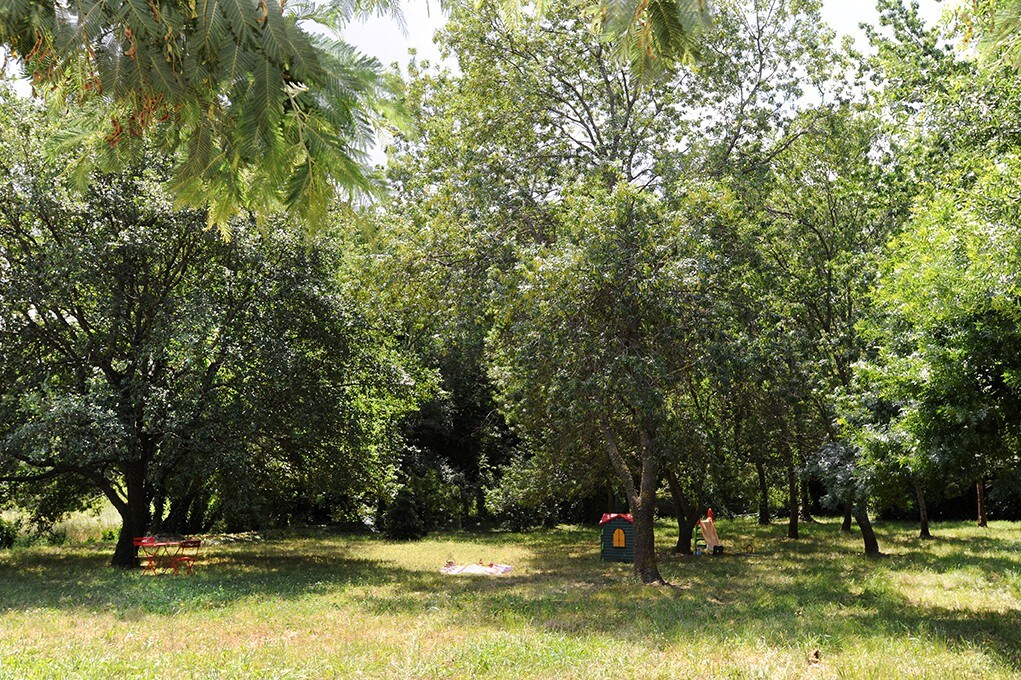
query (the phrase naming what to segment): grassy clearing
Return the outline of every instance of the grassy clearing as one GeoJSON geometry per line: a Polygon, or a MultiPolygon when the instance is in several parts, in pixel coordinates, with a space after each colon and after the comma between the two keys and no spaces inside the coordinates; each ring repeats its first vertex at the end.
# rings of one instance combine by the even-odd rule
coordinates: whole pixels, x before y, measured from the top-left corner
{"type": "MultiPolygon", "coordinates": [[[[196,577],[152,577],[107,568],[111,544],[35,547],[0,553],[0,677],[198,676],[203,677],[567,677],[764,677],[877,678],[900,677],[1021,677],[1021,525],[995,522],[985,531],[962,524],[936,526],[938,541],[920,542],[909,526],[880,526],[879,537],[888,557],[867,561],[857,538],[842,536],[833,522],[808,526],[801,541],[785,541],[779,526],[762,529],[745,520],[719,521],[720,536],[737,550],[754,543],[754,555],[688,558],[663,555],[662,571],[675,588],[646,588],[633,582],[627,565],[600,563],[596,530],[573,528],[530,534],[440,534],[418,544],[396,544],[365,536],[315,536],[207,545],[196,577]],[[515,570],[507,577],[444,577],[437,570],[447,558],[462,562],[483,560],[513,564],[515,570]]],[[[675,540],[665,524],[660,532],[664,554],[675,540]]]]}

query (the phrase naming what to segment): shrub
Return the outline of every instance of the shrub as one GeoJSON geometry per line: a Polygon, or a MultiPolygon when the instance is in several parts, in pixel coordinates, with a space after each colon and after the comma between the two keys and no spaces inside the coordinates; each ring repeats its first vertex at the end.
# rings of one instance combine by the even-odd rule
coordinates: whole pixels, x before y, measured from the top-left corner
{"type": "Polygon", "coordinates": [[[45,532],[44,538],[47,544],[53,546],[60,546],[68,543],[68,533],[66,529],[62,528],[52,528],[45,532]]]}
{"type": "Polygon", "coordinates": [[[382,532],[388,538],[398,540],[417,540],[423,538],[427,533],[426,525],[418,511],[411,491],[406,487],[400,490],[384,514],[382,525],[382,532]]]}
{"type": "Polygon", "coordinates": [[[9,522],[0,517],[0,549],[9,549],[13,547],[18,536],[19,528],[17,524],[13,522],[9,522]]]}

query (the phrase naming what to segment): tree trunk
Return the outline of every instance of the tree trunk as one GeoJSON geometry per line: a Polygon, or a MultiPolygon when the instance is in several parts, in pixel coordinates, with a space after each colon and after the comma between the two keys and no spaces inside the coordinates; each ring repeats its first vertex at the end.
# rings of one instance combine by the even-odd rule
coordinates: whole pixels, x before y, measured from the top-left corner
{"type": "Polygon", "coordinates": [[[641,467],[639,496],[636,500],[634,511],[636,542],[634,573],[640,578],[643,584],[661,585],[665,583],[659,572],[656,557],[654,528],[656,493],[659,482],[657,459],[653,446],[653,437],[643,428],[639,433],[640,437],[641,467]]]}
{"type": "Polygon", "coordinates": [[[799,518],[799,506],[798,483],[796,472],[792,460],[788,456],[788,499],[789,521],[788,525],[787,538],[792,539],[799,539],[799,534],[798,520],[799,518]]]}
{"type": "Polygon", "coordinates": [[[126,468],[124,476],[127,501],[117,507],[122,521],[115,551],[110,565],[124,569],[135,569],[138,565],[138,549],[134,544],[134,538],[146,535],[151,520],[150,509],[150,500],[145,492],[145,466],[136,464],[126,468]]]}
{"type": "Polygon", "coordinates": [[[977,525],[980,527],[987,527],[987,517],[985,499],[985,488],[984,479],[980,479],[976,484],[977,493],[978,515],[978,521],[977,525]]]}
{"type": "Polygon", "coordinates": [[[856,509],[854,513],[854,517],[862,532],[864,543],[864,547],[866,556],[876,556],[881,554],[876,536],[866,510],[863,506],[856,509]]]}
{"type": "Polygon", "coordinates": [[[641,500],[637,506],[632,508],[635,531],[635,553],[634,572],[636,576],[640,578],[643,584],[656,584],[660,585],[665,583],[658,570],[655,551],[654,521],[655,507],[655,499],[654,495],[641,500]]]}
{"type": "Polygon", "coordinates": [[[800,516],[801,520],[807,523],[814,523],[815,521],[811,513],[811,502],[809,485],[807,479],[802,479],[800,486],[801,501],[800,506],[800,516]]]}
{"type": "Polygon", "coordinates": [[[769,491],[765,469],[762,461],[756,461],[755,465],[757,470],[759,495],[758,504],[758,524],[764,526],[769,525],[771,520],[769,508],[769,491]]]}
{"type": "Polygon", "coordinates": [[[659,480],[658,475],[656,454],[653,448],[653,437],[646,428],[639,431],[640,474],[638,488],[631,471],[619,448],[615,434],[606,423],[602,424],[607,452],[613,466],[618,475],[627,495],[631,514],[633,518],[635,535],[635,561],[633,567],[634,573],[644,584],[657,585],[666,584],[659,573],[656,560],[654,526],[656,492],[659,480]]]}
{"type": "Polygon", "coordinates": [[[685,498],[676,474],[668,468],[665,473],[668,483],[675,515],[678,525],[678,540],[673,552],[677,554],[693,555],[692,546],[693,530],[699,519],[699,508],[697,502],[693,502],[685,498]]]}
{"type": "Polygon", "coordinates": [[[475,486],[475,500],[476,516],[479,522],[483,523],[489,520],[490,518],[487,506],[485,500],[485,489],[481,481],[475,486]]]}
{"type": "Polygon", "coordinates": [[[844,516],[840,531],[843,533],[850,533],[852,528],[853,508],[853,503],[850,501],[846,501],[844,508],[844,516]]]}
{"type": "Polygon", "coordinates": [[[920,539],[933,539],[929,529],[929,523],[926,503],[923,490],[920,482],[916,477],[912,477],[912,483],[918,504],[920,523],[920,539]]]}

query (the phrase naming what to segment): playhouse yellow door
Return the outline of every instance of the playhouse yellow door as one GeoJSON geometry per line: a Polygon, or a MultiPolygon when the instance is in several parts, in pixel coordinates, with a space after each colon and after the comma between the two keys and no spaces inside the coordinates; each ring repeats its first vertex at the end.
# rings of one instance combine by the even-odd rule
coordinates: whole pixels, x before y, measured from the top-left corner
{"type": "Polygon", "coordinates": [[[614,531],[613,536],[613,546],[616,548],[622,548],[626,547],[625,532],[619,528],[614,531]]]}

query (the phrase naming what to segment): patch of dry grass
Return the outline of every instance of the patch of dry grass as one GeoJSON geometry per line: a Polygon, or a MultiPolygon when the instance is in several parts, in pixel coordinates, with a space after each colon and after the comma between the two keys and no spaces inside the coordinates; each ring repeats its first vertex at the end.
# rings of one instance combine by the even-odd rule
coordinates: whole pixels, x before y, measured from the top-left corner
{"type": "Polygon", "coordinates": [[[986,531],[964,525],[937,526],[937,541],[917,541],[908,526],[880,527],[881,544],[889,556],[874,561],[860,556],[859,539],[841,535],[833,523],[809,525],[801,541],[784,541],[782,526],[760,528],[745,520],[719,521],[720,536],[731,546],[755,545],[753,556],[682,558],[666,553],[675,540],[666,524],[661,528],[662,570],[674,588],[647,588],[632,581],[628,566],[599,561],[597,530],[574,528],[528,534],[442,534],[418,543],[400,544],[365,536],[314,536],[207,544],[195,577],[149,577],[107,568],[111,544],[28,548],[0,554],[0,677],[201,676],[205,677],[537,677],[541,678],[662,677],[934,677],[1019,677],[1021,666],[1021,525],[994,522],[986,531]],[[437,570],[447,560],[509,563],[515,570],[506,577],[444,577],[437,570]]]}

